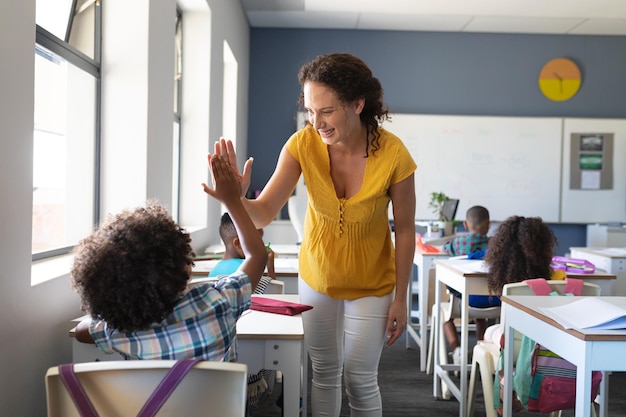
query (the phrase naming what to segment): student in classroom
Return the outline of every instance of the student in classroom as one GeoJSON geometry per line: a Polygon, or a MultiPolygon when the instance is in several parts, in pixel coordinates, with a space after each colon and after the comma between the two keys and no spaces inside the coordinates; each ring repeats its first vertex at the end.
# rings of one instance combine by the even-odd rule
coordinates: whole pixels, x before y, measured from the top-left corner
{"type": "Polygon", "coordinates": [[[215,361],[236,361],[236,320],[250,307],[252,290],[258,283],[266,267],[267,253],[262,239],[240,200],[240,184],[236,174],[224,159],[209,155],[208,160],[213,179],[214,189],[203,183],[205,192],[226,206],[240,237],[245,259],[237,271],[212,283],[205,283],[188,289],[194,257],[190,235],[177,225],[164,207],[155,203],[149,203],[144,207],[123,211],[111,217],[87,238],[81,241],[74,251],[75,257],[71,273],[73,287],[80,295],[83,310],[91,316],[77,326],[76,337],[80,342],[94,343],[105,353],[120,353],[125,359],[179,359],[196,358],[215,361]]]}
{"type": "MultiPolygon", "coordinates": [[[[245,254],[235,226],[227,211],[221,217],[219,233],[225,247],[224,257],[211,269],[209,277],[218,277],[224,275],[229,275],[236,271],[243,262],[245,258],[245,254]]],[[[248,392],[247,417],[252,417],[252,408],[256,407],[271,395],[276,381],[276,370],[261,369],[257,374],[250,374],[248,377],[248,392]]],[[[274,259],[275,255],[268,244],[266,247],[268,254],[267,267],[268,275],[262,277],[252,293],[254,294],[263,294],[271,281],[276,278],[274,264],[274,259]]],[[[264,233],[262,228],[257,230],[262,238],[264,233]]]]}
{"type": "MultiPolygon", "coordinates": [[[[490,239],[484,261],[488,268],[488,287],[491,294],[500,296],[505,284],[523,281],[527,279],[542,278],[549,280],[561,280],[566,278],[566,271],[552,269],[551,264],[557,242],[556,237],[546,223],[539,217],[511,216],[498,226],[494,234],[490,239]]],[[[484,334],[484,339],[499,344],[502,332],[498,323],[487,328],[484,334]]]]}
{"type": "MultiPolygon", "coordinates": [[[[219,234],[225,246],[225,251],[221,260],[216,263],[209,273],[208,277],[217,277],[221,275],[229,275],[236,270],[242,263],[245,257],[241,243],[235,227],[229,214],[226,211],[221,218],[219,230],[219,234]]],[[[276,279],[275,266],[274,260],[275,254],[269,243],[266,247],[268,256],[267,265],[267,274],[262,277],[253,292],[255,294],[263,294],[271,281],[276,279]]],[[[263,238],[264,232],[262,228],[257,230],[263,238]]]]}
{"type": "MultiPolygon", "coordinates": [[[[467,255],[476,259],[481,259],[483,258],[488,245],[489,238],[487,234],[491,225],[489,211],[483,206],[476,205],[469,208],[466,213],[466,218],[463,224],[468,233],[458,235],[444,245],[443,250],[447,253],[453,256],[458,256],[467,255]]],[[[452,313],[452,304],[450,304],[450,308],[446,309],[445,314],[444,333],[450,347],[452,358],[454,363],[459,364],[461,356],[459,336],[457,332],[452,313]]],[[[470,296],[470,304],[475,307],[488,307],[494,305],[500,305],[499,300],[489,296],[470,296]]],[[[477,339],[482,341],[486,327],[486,319],[475,319],[477,339]]],[[[455,290],[448,287],[449,294],[454,298],[450,303],[459,303],[461,294],[455,290]]]]}

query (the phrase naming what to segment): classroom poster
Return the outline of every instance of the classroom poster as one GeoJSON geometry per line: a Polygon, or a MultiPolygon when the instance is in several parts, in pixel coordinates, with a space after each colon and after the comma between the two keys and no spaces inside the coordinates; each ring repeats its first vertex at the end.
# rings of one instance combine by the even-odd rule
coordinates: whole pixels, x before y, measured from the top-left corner
{"type": "Polygon", "coordinates": [[[613,147],[614,133],[571,133],[570,177],[570,189],[589,190],[606,190],[613,189],[613,147]]]}

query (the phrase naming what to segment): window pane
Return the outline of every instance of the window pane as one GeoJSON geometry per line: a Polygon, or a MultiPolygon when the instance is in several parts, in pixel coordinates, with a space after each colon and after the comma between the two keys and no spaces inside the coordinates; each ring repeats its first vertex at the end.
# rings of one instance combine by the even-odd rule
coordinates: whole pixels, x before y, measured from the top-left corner
{"type": "Polygon", "coordinates": [[[36,23],[48,32],[82,52],[90,58],[95,59],[95,38],[96,7],[99,7],[99,3],[94,0],[76,0],[75,10],[72,10],[73,0],[36,0],[36,23]]]}
{"type": "Polygon", "coordinates": [[[69,63],[59,56],[42,47],[37,45],[35,59],[35,122],[33,160],[33,233],[32,248],[33,254],[72,246],[93,230],[94,207],[95,113],[96,80],[90,75],[69,63]]]}

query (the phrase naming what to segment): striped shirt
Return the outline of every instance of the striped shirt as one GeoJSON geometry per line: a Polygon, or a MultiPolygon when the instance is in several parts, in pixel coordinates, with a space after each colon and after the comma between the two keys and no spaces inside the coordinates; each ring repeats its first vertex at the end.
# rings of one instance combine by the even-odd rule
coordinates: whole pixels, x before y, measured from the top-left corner
{"type": "Polygon", "coordinates": [[[108,328],[106,321],[94,320],[90,326],[90,332],[97,346],[106,353],[119,353],[127,359],[171,359],[200,358],[205,360],[234,362],[237,358],[236,333],[236,321],[251,304],[251,284],[247,275],[241,270],[229,276],[225,276],[213,283],[208,283],[193,288],[186,292],[169,315],[165,319],[146,330],[123,332],[108,328]]]}

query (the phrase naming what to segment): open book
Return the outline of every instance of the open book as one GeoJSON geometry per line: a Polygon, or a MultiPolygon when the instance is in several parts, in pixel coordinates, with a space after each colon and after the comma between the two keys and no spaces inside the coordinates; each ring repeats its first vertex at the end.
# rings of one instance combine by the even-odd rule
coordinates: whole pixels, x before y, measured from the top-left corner
{"type": "Polygon", "coordinates": [[[596,297],[587,297],[561,306],[540,308],[540,311],[560,324],[566,329],[609,330],[622,330],[626,329],[626,308],[612,303],[604,299],[596,297]]]}

